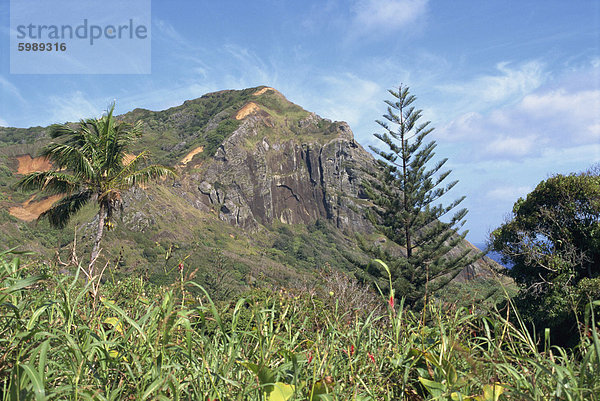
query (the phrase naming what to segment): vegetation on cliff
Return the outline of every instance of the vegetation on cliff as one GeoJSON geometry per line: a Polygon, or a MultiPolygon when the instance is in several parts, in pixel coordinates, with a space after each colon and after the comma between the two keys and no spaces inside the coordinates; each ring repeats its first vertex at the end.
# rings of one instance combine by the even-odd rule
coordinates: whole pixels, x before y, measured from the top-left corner
{"type": "MultiPolygon", "coordinates": [[[[156,284],[167,284],[176,280],[175,271],[165,267],[168,263],[184,261],[199,268],[195,279],[218,299],[250,288],[258,281],[281,285],[312,280],[320,269],[328,264],[352,274],[363,272],[371,257],[358,245],[361,241],[371,246],[386,240],[374,230],[363,214],[370,204],[363,190],[364,171],[374,167],[374,158],[356,142],[347,124],[323,119],[290,102],[273,88],[259,87],[244,90],[215,92],[164,111],[136,110],[114,118],[128,124],[139,122],[144,135],[132,144],[127,153],[134,155],[151,152],[152,160],[175,169],[179,174],[177,179],[148,185],[144,190],[135,189],[123,192],[121,208],[114,210],[112,230],[103,233],[101,263],[110,262],[106,271],[118,278],[137,274],[156,284]]],[[[0,218],[0,239],[6,246],[35,251],[44,260],[58,263],[72,261],[73,242],[76,238],[79,255],[90,254],[97,225],[91,224],[98,211],[91,204],[81,208],[62,231],[54,229],[45,221],[28,223],[20,218],[26,215],[32,221],[55,200],[36,192],[14,192],[14,186],[25,172],[42,171],[36,157],[50,142],[49,129],[10,129],[0,127],[0,187],[2,191],[0,218]],[[19,143],[18,132],[24,142],[36,137],[32,143],[19,143]]],[[[478,261],[484,269],[489,262],[478,261]]],[[[77,266],[63,266],[67,271],[77,266]]]]}

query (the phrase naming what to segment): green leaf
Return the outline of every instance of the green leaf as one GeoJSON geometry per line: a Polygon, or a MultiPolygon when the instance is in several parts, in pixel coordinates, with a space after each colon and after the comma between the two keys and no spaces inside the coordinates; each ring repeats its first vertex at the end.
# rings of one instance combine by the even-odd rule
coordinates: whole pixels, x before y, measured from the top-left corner
{"type": "Polygon", "coordinates": [[[38,318],[51,304],[46,304],[39,308],[34,312],[32,316],[29,320],[27,324],[26,329],[29,331],[34,327],[38,318]]]}
{"type": "Polygon", "coordinates": [[[247,361],[243,361],[245,362],[238,362],[243,366],[244,366],[254,373],[258,375],[259,367],[258,365],[247,361]]]}
{"type": "Polygon", "coordinates": [[[42,376],[34,369],[30,366],[25,364],[19,365],[25,372],[30,379],[32,383],[34,395],[36,400],[44,401],[46,398],[42,376]]]}
{"type": "Polygon", "coordinates": [[[453,365],[449,364],[447,370],[447,377],[448,383],[452,386],[456,384],[458,379],[457,373],[453,365]]]}
{"type": "Polygon", "coordinates": [[[498,401],[500,396],[504,391],[504,387],[499,384],[495,384],[491,385],[483,385],[483,395],[475,397],[477,401],[498,401]]]}
{"type": "Polygon", "coordinates": [[[157,389],[161,386],[163,379],[159,377],[158,379],[157,379],[148,386],[145,391],[142,397],[142,400],[144,400],[151,396],[157,389]]]}
{"type": "Polygon", "coordinates": [[[20,290],[26,287],[30,286],[34,284],[42,279],[42,276],[33,276],[17,281],[17,282],[6,289],[3,289],[2,292],[7,293],[9,293],[20,290]]]}
{"type": "Polygon", "coordinates": [[[240,362],[241,365],[246,367],[250,370],[255,374],[256,374],[258,378],[261,385],[266,386],[266,390],[267,392],[272,390],[273,386],[272,386],[275,381],[275,375],[273,371],[265,366],[260,366],[256,364],[250,362],[244,361],[246,362],[240,362]]]}
{"type": "Polygon", "coordinates": [[[437,397],[441,396],[446,389],[446,386],[441,383],[436,382],[422,377],[417,378],[425,388],[429,391],[432,396],[437,397]]]}
{"type": "Polygon", "coordinates": [[[144,340],[145,341],[147,341],[147,337],[145,332],[144,331],[139,325],[139,324],[128,316],[127,316],[126,312],[122,310],[122,309],[118,306],[108,302],[104,304],[108,309],[111,309],[121,316],[125,320],[133,327],[134,327],[139,334],[144,340]]]}
{"type": "Polygon", "coordinates": [[[312,389],[311,393],[312,393],[311,401],[325,401],[330,399],[331,398],[329,394],[328,395],[328,390],[326,385],[322,380],[318,380],[320,381],[315,382],[312,389]]]}
{"type": "Polygon", "coordinates": [[[387,264],[381,260],[380,259],[376,259],[373,261],[377,262],[382,265],[388,274],[389,275],[391,276],[391,272],[387,264]]]}
{"type": "Polygon", "coordinates": [[[123,327],[121,322],[118,317],[108,317],[102,322],[105,324],[111,325],[117,331],[122,334],[123,332],[123,327]]]}
{"type": "Polygon", "coordinates": [[[451,395],[451,397],[452,401],[470,401],[475,399],[474,397],[470,396],[465,396],[458,392],[453,392],[451,395]]]}
{"type": "Polygon", "coordinates": [[[281,382],[277,382],[273,384],[273,388],[267,398],[267,401],[286,401],[291,398],[294,392],[294,386],[292,385],[281,382]]]}
{"type": "Polygon", "coordinates": [[[39,359],[38,372],[40,376],[40,377],[44,377],[44,373],[46,365],[47,357],[47,353],[49,349],[50,344],[50,340],[49,339],[45,341],[44,341],[39,348],[40,350],[39,355],[39,359]]]}

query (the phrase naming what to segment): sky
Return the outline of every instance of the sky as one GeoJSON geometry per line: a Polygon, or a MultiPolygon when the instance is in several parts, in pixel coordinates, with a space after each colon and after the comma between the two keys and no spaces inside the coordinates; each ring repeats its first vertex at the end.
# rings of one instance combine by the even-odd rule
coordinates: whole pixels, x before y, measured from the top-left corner
{"type": "Polygon", "coordinates": [[[509,215],[515,201],[551,175],[583,171],[600,161],[600,2],[588,0],[557,1],[389,0],[334,0],[306,1],[263,0],[243,1],[151,0],[151,74],[11,74],[9,45],[11,33],[9,0],[0,1],[0,126],[26,127],[71,121],[100,115],[114,99],[119,114],[139,107],[159,111],[212,91],[268,85],[277,89],[291,101],[323,117],[349,122],[356,138],[365,148],[378,144],[373,134],[381,131],[375,122],[386,112],[385,99],[392,99],[386,90],[408,84],[424,117],[435,129],[430,138],[437,142],[436,159],[447,158],[446,168],[453,170],[449,178],[460,182],[443,201],[447,202],[466,194],[468,240],[481,244],[509,215]]]}

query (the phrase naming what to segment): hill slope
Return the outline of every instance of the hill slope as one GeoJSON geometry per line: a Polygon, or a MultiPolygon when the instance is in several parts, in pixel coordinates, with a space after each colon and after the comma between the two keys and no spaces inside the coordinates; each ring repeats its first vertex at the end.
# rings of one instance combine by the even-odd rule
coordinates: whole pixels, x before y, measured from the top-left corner
{"type": "MultiPolygon", "coordinates": [[[[175,167],[180,175],[176,179],[128,192],[124,198],[123,212],[117,218],[123,222],[105,236],[104,255],[114,278],[140,273],[156,283],[172,282],[175,267],[182,261],[194,271],[195,279],[223,297],[248,286],[269,284],[288,285],[312,281],[316,272],[329,264],[350,272],[362,268],[369,259],[357,244],[361,242],[379,244],[386,239],[373,231],[363,212],[369,206],[361,187],[364,171],[373,167],[374,158],[354,141],[353,134],[346,123],[326,120],[290,102],[274,88],[260,87],[237,91],[229,90],[208,94],[177,107],[158,112],[136,109],[119,117],[127,122],[141,121],[145,134],[132,153],[145,149],[152,151],[153,161],[175,167]]],[[[47,141],[45,127],[26,129],[0,128],[0,230],[0,241],[9,247],[17,245],[39,252],[47,258],[68,259],[73,238],[77,231],[78,255],[84,255],[92,232],[94,211],[90,205],[63,231],[54,230],[45,222],[34,223],[35,217],[57,199],[13,192],[12,186],[21,174],[51,167],[34,156],[47,141]]],[[[468,270],[468,276],[485,274],[494,263],[489,260],[480,260],[468,270]]]]}

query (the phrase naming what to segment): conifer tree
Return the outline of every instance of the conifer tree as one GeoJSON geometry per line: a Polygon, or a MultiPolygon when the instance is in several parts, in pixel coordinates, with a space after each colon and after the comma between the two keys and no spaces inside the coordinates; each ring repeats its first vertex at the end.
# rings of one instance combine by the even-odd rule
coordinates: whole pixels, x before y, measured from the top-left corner
{"type": "MultiPolygon", "coordinates": [[[[419,123],[422,111],[412,106],[416,99],[409,91],[408,87],[400,85],[398,91],[388,90],[394,99],[385,101],[388,106],[384,121],[376,120],[384,131],[374,135],[388,147],[384,150],[371,146],[374,153],[378,155],[378,169],[365,184],[366,193],[374,205],[370,217],[371,221],[387,238],[405,249],[404,255],[394,256],[382,248],[374,249],[377,257],[385,260],[391,271],[392,285],[397,296],[405,296],[408,304],[419,305],[426,296],[442,288],[464,268],[482,255],[460,246],[467,233],[458,234],[458,230],[464,225],[467,210],[463,208],[448,216],[466,197],[461,197],[445,206],[440,203],[440,198],[453,188],[458,181],[446,182],[451,170],[441,171],[447,159],[433,163],[435,141],[426,142],[427,137],[433,130],[429,122],[419,123]]],[[[368,267],[368,272],[382,279],[380,284],[385,285],[388,273],[382,272],[379,264],[372,263],[368,267]]]]}

